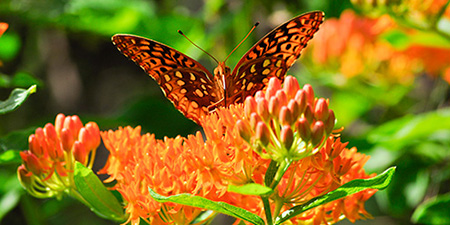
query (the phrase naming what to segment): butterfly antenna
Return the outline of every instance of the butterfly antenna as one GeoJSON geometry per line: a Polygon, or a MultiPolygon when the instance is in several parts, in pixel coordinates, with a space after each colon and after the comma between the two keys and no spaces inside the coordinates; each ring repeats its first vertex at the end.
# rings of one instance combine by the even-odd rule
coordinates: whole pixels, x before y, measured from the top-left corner
{"type": "Polygon", "coordinates": [[[183,36],[190,42],[199,49],[201,50],[209,56],[218,64],[219,64],[219,61],[213,56],[204,50],[192,41],[180,30],[176,31],[183,36]]]}
{"type": "Polygon", "coordinates": [[[259,22],[256,22],[252,28],[248,33],[243,39],[230,53],[226,58],[224,61],[225,63],[227,60],[234,51],[245,41],[252,32],[259,24],[259,22]]]}

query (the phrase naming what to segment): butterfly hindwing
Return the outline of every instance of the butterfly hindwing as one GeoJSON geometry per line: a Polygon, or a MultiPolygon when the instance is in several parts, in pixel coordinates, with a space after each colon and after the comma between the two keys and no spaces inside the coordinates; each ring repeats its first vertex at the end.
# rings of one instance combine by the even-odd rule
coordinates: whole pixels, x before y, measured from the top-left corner
{"type": "Polygon", "coordinates": [[[187,56],[168,46],[152,40],[132,35],[114,35],[112,39],[114,43],[122,53],[133,61],[138,65],[157,82],[168,99],[171,100],[175,107],[183,113],[187,117],[199,123],[199,118],[209,112],[207,108],[210,105],[218,101],[219,96],[212,81],[213,77],[201,64],[187,56]]]}
{"type": "Polygon", "coordinates": [[[230,88],[229,92],[230,98],[236,98],[233,93],[243,94],[237,90],[246,90],[245,95],[241,98],[242,102],[246,96],[253,94],[262,89],[266,86],[269,79],[274,76],[283,81],[287,71],[299,57],[302,51],[306,46],[308,42],[318,30],[323,20],[324,16],[323,12],[315,11],[298,16],[286,22],[273,30],[265,36],[250,49],[240,60],[237,64],[231,75],[231,83],[236,85],[230,88]],[[244,86],[250,83],[253,84],[252,87],[244,86]],[[262,81],[262,84],[258,83],[255,82],[262,81]]]}

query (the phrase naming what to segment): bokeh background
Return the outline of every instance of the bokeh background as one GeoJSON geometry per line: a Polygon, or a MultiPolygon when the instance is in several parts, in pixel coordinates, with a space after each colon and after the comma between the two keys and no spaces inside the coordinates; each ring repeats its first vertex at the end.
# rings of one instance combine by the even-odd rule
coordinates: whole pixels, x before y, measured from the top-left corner
{"type": "MultiPolygon", "coordinates": [[[[303,83],[310,83],[318,96],[329,98],[337,119],[337,127],[345,127],[341,138],[371,157],[365,170],[378,173],[392,165],[398,166],[393,183],[366,203],[367,210],[374,216],[374,220],[358,221],[357,224],[450,224],[450,113],[449,107],[450,57],[450,9],[448,0],[409,0],[391,1],[373,0],[257,1],[221,0],[187,1],[101,0],[0,0],[0,22],[7,22],[10,26],[0,39],[0,101],[7,99],[13,88],[27,88],[36,83],[38,89],[23,105],[13,112],[0,116],[0,224],[114,224],[97,216],[80,203],[70,198],[41,200],[33,198],[24,191],[16,178],[16,170],[21,161],[17,151],[27,149],[27,138],[35,129],[53,121],[57,114],[79,115],[83,122],[94,121],[104,130],[125,126],[142,126],[144,132],[152,132],[159,138],[190,134],[200,129],[195,123],[183,117],[164,96],[157,84],[136,65],[119,53],[110,40],[112,35],[119,33],[135,34],[162,42],[196,59],[212,71],[217,64],[175,31],[181,30],[192,40],[218,59],[222,61],[247,33],[257,20],[261,24],[228,60],[227,64],[232,68],[251,46],[269,31],[284,21],[307,11],[322,10],[326,15],[326,20],[297,63],[288,73],[297,77],[303,83]]],[[[100,159],[96,168],[103,167],[100,159]]],[[[344,220],[340,224],[350,223],[344,220]]]]}

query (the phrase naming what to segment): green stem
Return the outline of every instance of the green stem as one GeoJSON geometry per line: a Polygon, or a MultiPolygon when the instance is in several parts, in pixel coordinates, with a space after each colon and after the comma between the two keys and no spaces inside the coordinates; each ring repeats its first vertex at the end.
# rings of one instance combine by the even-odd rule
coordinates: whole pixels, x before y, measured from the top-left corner
{"type": "Polygon", "coordinates": [[[288,159],[285,161],[281,162],[279,168],[278,166],[278,171],[277,171],[273,181],[270,187],[271,188],[274,190],[278,184],[281,180],[283,176],[291,164],[292,162],[292,160],[288,159]]]}
{"type": "Polygon", "coordinates": [[[273,225],[273,219],[271,213],[271,209],[269,200],[267,196],[261,196],[262,202],[263,200],[265,214],[267,222],[268,225],[273,225]]]}

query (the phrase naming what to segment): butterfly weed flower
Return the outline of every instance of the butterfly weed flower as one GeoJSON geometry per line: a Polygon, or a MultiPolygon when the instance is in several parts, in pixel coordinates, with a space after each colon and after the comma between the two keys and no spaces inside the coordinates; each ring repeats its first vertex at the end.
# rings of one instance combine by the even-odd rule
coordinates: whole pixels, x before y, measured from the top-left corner
{"type": "Polygon", "coordinates": [[[313,90],[310,85],[306,85],[302,88],[300,88],[296,79],[291,76],[286,76],[283,88],[278,79],[272,78],[265,93],[261,91],[256,93],[255,97],[251,96],[247,97],[244,109],[245,113],[244,118],[237,121],[240,135],[264,158],[271,159],[280,162],[287,159],[292,160],[298,160],[316,153],[321,147],[333,129],[335,122],[334,112],[328,108],[328,100],[321,98],[315,98],[313,90]]]}
{"type": "Polygon", "coordinates": [[[62,114],[58,114],[54,125],[50,123],[46,124],[43,128],[37,128],[34,134],[29,137],[29,149],[20,153],[23,163],[18,169],[18,176],[21,183],[29,193],[38,198],[47,198],[54,197],[61,198],[64,193],[73,195],[76,188],[74,184],[73,176],[75,161],[77,161],[89,168],[92,168],[96,150],[100,143],[100,133],[97,124],[93,122],[89,122],[84,127],[78,116],[65,116],[62,114]]]}

